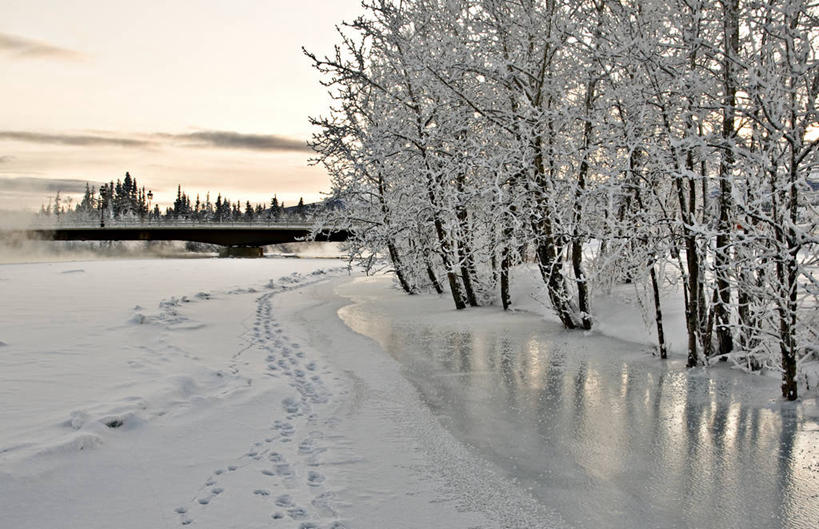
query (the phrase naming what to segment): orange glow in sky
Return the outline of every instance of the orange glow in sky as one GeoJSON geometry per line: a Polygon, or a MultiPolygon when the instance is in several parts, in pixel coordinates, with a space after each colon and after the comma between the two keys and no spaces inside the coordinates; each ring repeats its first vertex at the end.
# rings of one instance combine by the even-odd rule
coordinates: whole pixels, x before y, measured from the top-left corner
{"type": "Polygon", "coordinates": [[[139,1],[83,0],[68,2],[53,0],[0,0],[0,100],[0,210],[37,209],[63,180],[102,182],[123,177],[126,171],[151,188],[160,203],[173,201],[178,183],[192,195],[222,192],[234,200],[269,201],[274,193],[287,203],[316,200],[330,185],[322,167],[308,167],[309,151],[304,147],[312,132],[307,116],[327,113],[329,99],[300,47],[329,54],[337,37],[333,26],[358,14],[359,0],[268,1],[256,0],[139,1]]]}

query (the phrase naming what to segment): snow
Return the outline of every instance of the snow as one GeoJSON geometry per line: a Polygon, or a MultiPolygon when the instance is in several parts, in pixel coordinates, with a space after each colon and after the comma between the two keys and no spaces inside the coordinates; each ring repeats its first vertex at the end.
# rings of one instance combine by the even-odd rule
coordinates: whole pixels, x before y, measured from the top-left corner
{"type": "Polygon", "coordinates": [[[685,371],[680,360],[660,363],[638,342],[639,312],[617,310],[606,332],[621,332],[634,341],[616,340],[602,333],[567,333],[543,318],[544,308],[528,297],[510,314],[493,307],[456,313],[445,296],[403,296],[386,277],[350,277],[342,261],[326,259],[111,259],[0,265],[0,521],[0,528],[84,527],[271,527],[336,529],[375,527],[531,528],[650,525],[662,517],[680,525],[697,525],[723,501],[725,527],[778,503],[767,494],[787,470],[786,510],[773,510],[784,526],[805,527],[802,520],[815,518],[819,468],[815,398],[789,407],[774,400],[776,381],[725,370],[685,371]],[[544,393],[548,373],[561,375],[567,393],[577,382],[580,365],[585,365],[584,399],[552,398],[544,393]],[[702,427],[693,456],[675,437],[684,412],[702,427]],[[645,412],[656,399],[668,410],[657,422],[660,443],[637,433],[651,423],[645,412]],[[512,366],[491,360],[501,345],[518,355],[512,366]],[[745,416],[758,421],[753,438],[742,433],[745,416]],[[740,456],[719,448],[723,429],[740,456]],[[695,473],[702,475],[686,496],[679,487],[695,473]],[[637,480],[646,476],[656,491],[649,494],[637,480]],[[759,481],[747,496],[736,484],[759,481]],[[667,392],[657,393],[656,380],[666,380],[667,392]],[[696,504],[702,517],[684,514],[696,504]],[[721,461],[721,470],[709,470],[708,462],[721,461]],[[544,422],[543,410],[553,410],[554,416],[544,422]]]}
{"type": "MultiPolygon", "coordinates": [[[[339,261],[300,259],[225,260],[211,259],[158,259],[0,265],[0,336],[5,344],[0,353],[0,499],[0,527],[262,527],[375,527],[389,522],[392,527],[498,527],[483,505],[467,502],[477,488],[520,507],[521,512],[544,514],[538,505],[478,460],[473,460],[422,405],[416,392],[373,342],[351,332],[334,313],[348,301],[333,294],[333,285],[348,281],[339,261]]],[[[549,526],[530,516],[534,528],[549,526]]]]}
{"type": "MultiPolygon", "coordinates": [[[[592,311],[595,318],[593,329],[590,334],[598,334],[651,347],[657,347],[656,329],[653,318],[653,305],[648,309],[651,315],[647,324],[643,315],[645,309],[640,306],[640,299],[654,303],[638,293],[636,284],[616,284],[607,293],[599,293],[592,299],[592,311]]],[[[545,285],[539,276],[539,272],[535,266],[523,266],[514,270],[512,285],[514,297],[514,309],[536,313],[551,321],[559,321],[550,306],[540,301],[549,299],[545,285]]],[[[687,339],[684,309],[681,290],[662,290],[661,297],[665,337],[669,351],[684,355],[687,350],[687,339]]]]}

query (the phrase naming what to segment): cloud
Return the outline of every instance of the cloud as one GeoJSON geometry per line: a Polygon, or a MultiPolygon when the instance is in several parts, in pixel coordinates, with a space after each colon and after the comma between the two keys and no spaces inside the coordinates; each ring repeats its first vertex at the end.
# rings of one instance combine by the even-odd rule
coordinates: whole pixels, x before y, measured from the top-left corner
{"type": "Polygon", "coordinates": [[[2,155],[4,156],[0,156],[0,164],[11,163],[14,159],[14,157],[10,155],[2,155]]]}
{"type": "Polygon", "coordinates": [[[156,133],[148,135],[110,133],[106,132],[87,134],[57,133],[46,133],[26,131],[0,131],[0,141],[6,140],[30,143],[67,145],[68,146],[104,146],[131,148],[152,148],[164,146],[173,146],[185,148],[209,148],[238,149],[273,152],[298,151],[309,151],[306,141],[275,135],[247,134],[231,131],[206,130],[189,133],[156,133]]]}
{"type": "Polygon", "coordinates": [[[185,134],[161,135],[177,141],[181,141],[183,146],[198,147],[196,148],[210,147],[267,151],[306,151],[310,149],[305,141],[296,139],[273,135],[245,134],[229,131],[201,131],[185,134]]]}
{"type": "MultiPolygon", "coordinates": [[[[59,191],[66,193],[84,193],[87,180],[71,179],[43,178],[25,177],[16,177],[12,178],[0,177],[0,192],[18,191],[42,193],[42,192],[55,193],[59,191]]],[[[97,185],[93,182],[87,182],[91,185],[97,185]]]]}
{"type": "Polygon", "coordinates": [[[76,51],[42,42],[4,33],[0,33],[0,53],[4,53],[22,59],[47,59],[70,60],[79,60],[85,58],[85,55],[76,51]]]}
{"type": "Polygon", "coordinates": [[[153,145],[153,142],[138,138],[109,135],[60,134],[55,134],[21,131],[0,131],[0,140],[9,140],[29,143],[52,144],[56,144],[72,146],[105,146],[128,147],[149,147],[153,145]]]}

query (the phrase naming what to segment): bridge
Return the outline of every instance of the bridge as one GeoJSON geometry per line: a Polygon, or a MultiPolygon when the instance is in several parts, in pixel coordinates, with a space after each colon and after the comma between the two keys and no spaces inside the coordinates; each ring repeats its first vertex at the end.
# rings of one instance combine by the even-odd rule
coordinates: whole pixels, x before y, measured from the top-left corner
{"type": "Polygon", "coordinates": [[[56,223],[37,225],[21,229],[0,229],[0,237],[9,240],[24,239],[64,241],[189,241],[224,246],[223,255],[236,256],[262,256],[262,246],[274,244],[299,242],[307,240],[338,242],[347,240],[349,233],[345,230],[321,230],[311,238],[312,226],[305,223],[283,222],[239,222],[201,223],[186,221],[108,221],[104,227],[92,224],[64,224],[56,223]]]}

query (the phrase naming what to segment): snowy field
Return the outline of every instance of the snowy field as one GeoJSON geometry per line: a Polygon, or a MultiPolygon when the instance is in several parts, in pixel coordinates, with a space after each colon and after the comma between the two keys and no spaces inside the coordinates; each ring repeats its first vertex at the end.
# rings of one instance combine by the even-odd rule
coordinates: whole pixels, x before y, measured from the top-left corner
{"type": "Polygon", "coordinates": [[[0,528],[93,527],[287,527],[308,528],[379,527],[496,527],[500,523],[485,514],[486,507],[463,503],[478,488],[517,509],[502,516],[532,516],[524,525],[550,527],[537,504],[468,456],[424,408],[409,383],[401,378],[393,362],[379,353],[373,342],[350,332],[335,314],[348,301],[334,294],[332,285],[348,281],[339,261],[279,259],[249,260],[187,259],[149,259],[0,265],[0,402],[0,528]],[[459,469],[459,483],[448,482],[429,450],[459,469]]]}
{"type": "MultiPolygon", "coordinates": [[[[776,400],[776,380],[721,370],[686,372],[679,362],[659,363],[642,345],[599,334],[564,333],[542,318],[532,300],[520,304],[528,311],[506,314],[494,308],[455,314],[444,297],[400,295],[388,278],[350,277],[340,261],[325,259],[141,259],[0,265],[0,528],[163,528],[167,527],[340,529],[351,528],[705,527],[715,518],[722,527],[809,527],[819,514],[819,441],[815,397],[790,406],[776,400]]],[[[613,318],[600,329],[624,332],[613,318]]]]}

